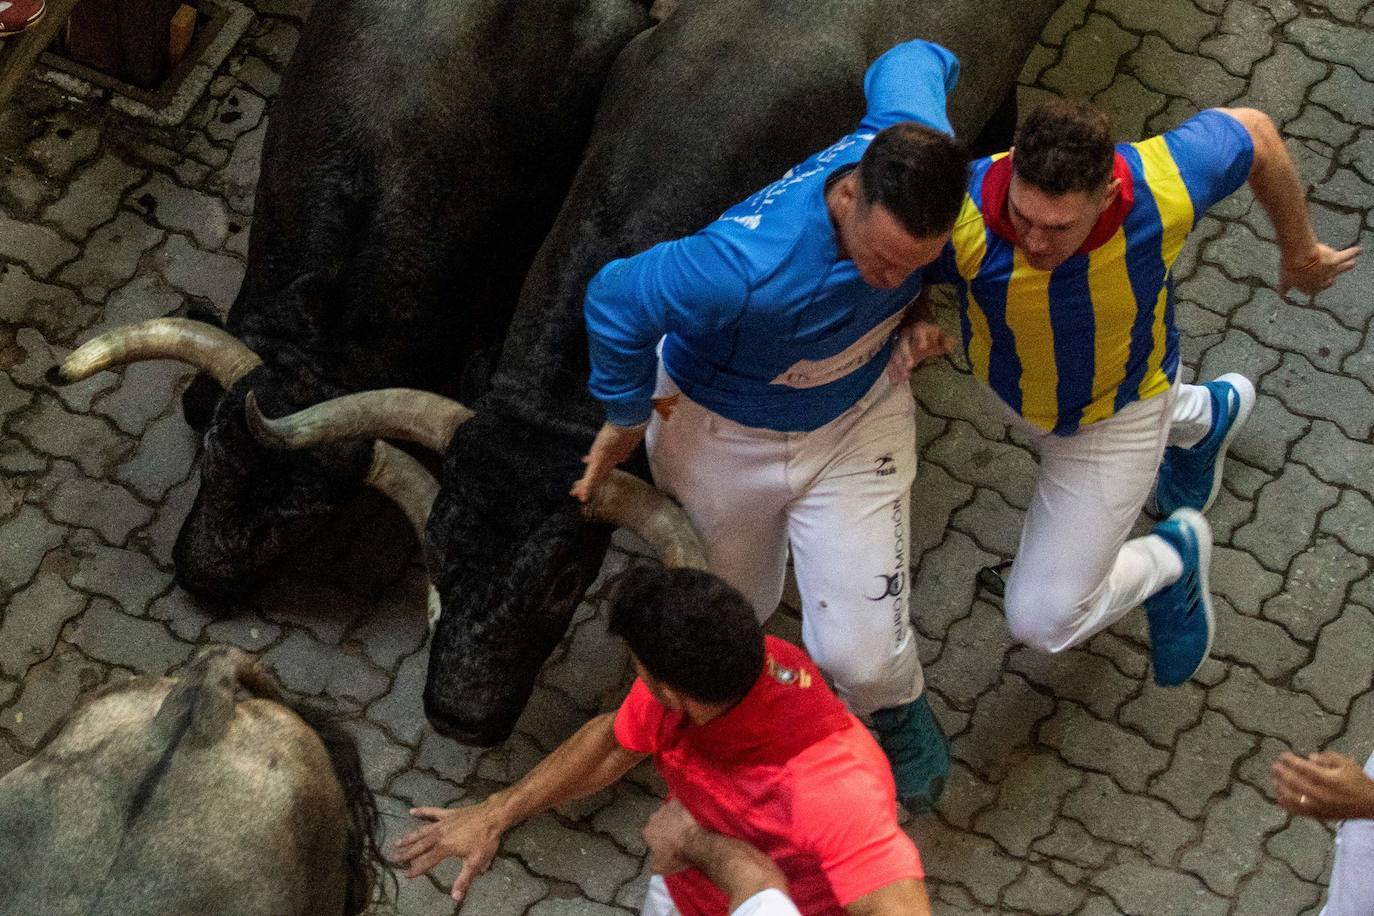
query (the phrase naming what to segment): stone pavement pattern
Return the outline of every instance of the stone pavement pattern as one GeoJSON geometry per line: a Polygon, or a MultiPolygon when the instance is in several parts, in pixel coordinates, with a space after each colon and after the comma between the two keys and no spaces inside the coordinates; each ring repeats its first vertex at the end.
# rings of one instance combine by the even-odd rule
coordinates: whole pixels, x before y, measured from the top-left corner
{"type": "MultiPolygon", "coordinates": [[[[1152,134],[1211,104],[1257,105],[1278,120],[1311,191],[1319,234],[1336,247],[1362,242],[1369,251],[1359,271],[1308,308],[1283,304],[1272,290],[1277,258],[1268,224],[1245,190],[1204,218],[1180,262],[1179,311],[1188,370],[1203,378],[1238,369],[1258,380],[1260,397],[1210,517],[1217,536],[1213,575],[1219,618],[1215,656],[1188,687],[1165,691],[1149,683],[1143,614],[1135,614],[1081,648],[1053,659],[1012,645],[998,606],[974,591],[975,570],[1013,552],[1035,465],[956,361],[918,372],[923,458],[914,498],[915,610],[936,711],[952,736],[956,770],[938,815],[912,820],[939,913],[1104,914],[1315,914],[1329,867],[1330,831],[1272,806],[1266,766],[1283,749],[1334,748],[1363,759],[1374,746],[1374,444],[1374,217],[1374,3],[1369,0],[1070,0],[1048,28],[1024,72],[1024,102],[1052,93],[1089,95],[1111,111],[1121,138],[1152,134]]],[[[604,634],[603,583],[632,559],[633,546],[622,538],[507,745],[480,752],[433,734],[419,701],[427,660],[423,577],[401,516],[377,499],[365,499],[242,607],[206,607],[171,584],[170,545],[195,493],[197,441],[182,420],[177,396],[189,374],[171,363],[147,363],[54,391],[42,375],[70,346],[102,329],[207,302],[226,311],[241,279],[267,107],[297,38],[305,0],[257,0],[255,23],[183,127],[157,130],[112,113],[98,93],[65,94],[34,80],[0,117],[0,593],[0,773],[18,764],[84,690],[141,672],[174,673],[201,643],[229,642],[259,653],[292,693],[317,699],[349,718],[391,837],[412,826],[407,807],[477,800],[520,775],[595,711],[614,707],[628,679],[625,653],[604,634]]],[[[647,766],[618,787],[517,828],[460,912],[485,916],[607,916],[636,910],[646,878],[639,828],[663,792],[647,766]]],[[[451,863],[434,880],[400,881],[396,911],[411,916],[454,912],[442,889],[456,872],[451,863]]],[[[796,620],[775,618],[795,638],[796,620]]]]}

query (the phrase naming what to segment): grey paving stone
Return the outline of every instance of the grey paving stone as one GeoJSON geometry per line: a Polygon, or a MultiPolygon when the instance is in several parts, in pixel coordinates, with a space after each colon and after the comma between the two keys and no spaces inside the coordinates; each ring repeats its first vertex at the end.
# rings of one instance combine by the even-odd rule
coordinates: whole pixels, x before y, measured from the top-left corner
{"type": "Polygon", "coordinates": [[[1084,27],[1069,34],[1064,43],[1064,52],[1058,63],[1043,74],[1039,83],[1050,89],[1065,95],[1090,96],[1108,87],[1121,57],[1136,48],[1141,38],[1122,29],[1109,19],[1093,13],[1088,19],[1084,27]]]}
{"type": "Polygon", "coordinates": [[[1353,69],[1366,81],[1374,80],[1374,49],[1371,44],[1366,30],[1313,17],[1303,17],[1290,24],[1284,31],[1285,38],[1294,41],[1313,57],[1321,60],[1344,65],[1353,69]]]}
{"type": "Polygon", "coordinates": [[[63,481],[54,493],[45,496],[45,505],[50,515],[59,522],[90,528],[98,532],[108,543],[118,546],[125,544],[131,532],[145,524],[154,517],[152,511],[140,503],[126,490],[116,485],[71,474],[63,476],[63,481]]]}
{"type": "Polygon", "coordinates": [[[31,670],[24,680],[24,687],[18,698],[0,714],[4,729],[25,751],[32,752],[38,743],[58,721],[75,707],[80,695],[99,685],[105,677],[104,669],[87,659],[79,652],[67,647],[31,670]]]}
{"type": "Polygon", "coordinates": [[[38,278],[48,277],[62,264],[75,258],[79,252],[76,246],[65,240],[55,231],[45,226],[17,221],[0,213],[0,236],[5,239],[4,257],[24,265],[38,278]]]}
{"type": "Polygon", "coordinates": [[[1341,717],[1322,711],[1311,696],[1288,689],[1269,685],[1247,668],[1233,667],[1225,681],[1209,693],[1209,706],[1223,713],[1239,727],[1257,734],[1273,735],[1294,747],[1318,748],[1342,729],[1341,717]]]}
{"type": "Polygon", "coordinates": [[[262,616],[279,624],[305,628],[322,644],[337,645],[353,622],[370,613],[360,596],[340,587],[337,582],[279,574],[264,584],[253,600],[262,616]]]}
{"type": "Polygon", "coordinates": [[[1318,887],[1298,878],[1282,863],[1266,859],[1235,898],[1235,912],[1265,916],[1285,916],[1292,913],[1299,913],[1316,904],[1322,895],[1318,887]]]}
{"type": "Polygon", "coordinates": [[[45,130],[28,144],[25,151],[29,159],[49,178],[65,178],[80,163],[92,157],[99,147],[100,133],[96,127],[81,122],[76,112],[62,112],[54,119],[48,122],[45,130]]]}
{"type": "Polygon", "coordinates": [[[1339,114],[1344,120],[1368,127],[1374,127],[1374,100],[1369,97],[1369,85],[1352,68],[1338,64],[1332,67],[1328,77],[1313,87],[1310,96],[1311,100],[1339,114]]]}
{"type": "Polygon", "coordinates": [[[206,131],[211,140],[218,143],[233,143],[238,137],[257,126],[261,122],[266,106],[266,101],[255,93],[239,87],[229,93],[218,105],[206,131]]]}
{"type": "Polygon", "coordinates": [[[451,807],[464,796],[464,791],[453,783],[416,770],[407,770],[390,782],[389,793],[416,807],[451,807]]]}
{"type": "Polygon", "coordinates": [[[618,886],[633,877],[639,871],[637,861],[619,850],[605,837],[569,829],[549,816],[541,816],[521,824],[505,836],[504,849],[518,856],[534,874],[576,884],[586,896],[601,902],[611,901],[618,886]]]}
{"type": "Polygon", "coordinates": [[[1295,307],[1282,301],[1274,291],[1262,289],[1256,291],[1250,302],[1236,311],[1231,318],[1235,324],[1251,332],[1260,341],[1273,349],[1301,353],[1316,367],[1329,371],[1339,370],[1342,359],[1360,348],[1362,335],[1345,328],[1327,313],[1313,309],[1295,307]]]}
{"type": "Polygon", "coordinates": [[[1060,53],[1059,49],[1042,44],[1037,44],[1031,51],[1018,77],[1018,82],[1022,84],[1030,84],[1036,82],[1042,72],[1058,59],[1060,53]]]}
{"type": "Polygon", "coordinates": [[[1267,285],[1277,281],[1278,261],[1276,250],[1272,243],[1260,238],[1247,224],[1240,222],[1227,222],[1217,237],[1202,246],[1202,259],[1218,266],[1235,281],[1250,280],[1267,285]]]}
{"type": "Polygon", "coordinates": [[[1346,546],[1361,549],[1374,542],[1374,503],[1364,496],[1354,491],[1347,490],[1342,492],[1339,503],[1322,516],[1320,528],[1323,532],[1334,535],[1340,539],[1346,546]]]}
{"type": "Polygon", "coordinates": [[[1240,614],[1223,598],[1217,598],[1214,603],[1214,612],[1216,619],[1216,635],[1212,650],[1213,657],[1251,664],[1267,679],[1278,679],[1295,671],[1309,660],[1309,651],[1299,644],[1279,625],[1259,618],[1240,614]]]}
{"type": "Polygon", "coordinates": [[[173,287],[190,294],[210,299],[222,315],[226,313],[237,293],[244,271],[244,264],[233,257],[197,250],[184,236],[172,234],[152,255],[151,263],[173,287]]]}
{"type": "MultiPolygon", "coordinates": [[[[229,153],[223,147],[213,144],[204,133],[196,133],[184,148],[186,154],[205,166],[214,169],[223,168],[229,158],[229,153]]],[[[208,109],[201,119],[208,115],[208,109]]]]}
{"type": "Polygon", "coordinates": [[[281,68],[288,62],[299,37],[299,28],[283,20],[269,20],[262,31],[253,39],[252,46],[255,53],[274,66],[281,68]]]}
{"type": "Polygon", "coordinates": [[[1327,538],[1296,558],[1290,568],[1283,592],[1269,599],[1263,606],[1264,616],[1283,625],[1299,639],[1313,640],[1320,629],[1339,614],[1347,588],[1370,568],[1366,558],[1352,553],[1337,541],[1327,538]]]}
{"type": "Polygon", "coordinates": [[[601,809],[591,818],[591,826],[598,833],[606,835],[620,848],[635,856],[647,854],[647,847],[643,839],[643,829],[649,818],[662,804],[662,800],[634,786],[623,783],[615,787],[612,802],[601,809]]]}
{"type": "Polygon", "coordinates": [[[1002,556],[1013,556],[1016,552],[1024,519],[1024,512],[1012,506],[997,492],[979,487],[973,501],[959,509],[951,518],[951,526],[968,534],[983,547],[1002,556]]]}
{"type": "Polygon", "coordinates": [[[1142,862],[1124,862],[1096,875],[1091,879],[1094,886],[1105,890],[1125,916],[1221,916],[1229,910],[1227,901],[1209,892],[1196,877],[1167,868],[1142,862]]]}
{"type": "MultiPolygon", "coordinates": [[[[141,436],[153,419],[167,412],[172,405],[182,385],[194,375],[194,369],[182,363],[170,360],[157,360],[132,364],[122,370],[122,382],[119,387],[102,397],[93,405],[96,412],[111,419],[122,432],[141,436]]],[[[185,423],[177,416],[177,422],[185,423]]]]}
{"type": "Polygon", "coordinates": [[[1047,745],[1058,749],[1065,759],[1078,768],[1106,774],[1131,791],[1143,792],[1151,776],[1166,769],[1169,763],[1168,754],[1151,746],[1143,739],[1122,729],[1114,723],[1105,722],[1092,716],[1079,704],[1061,700],[1054,718],[1040,726],[1040,739],[1047,745]]]}
{"type": "Polygon", "coordinates": [[[1201,10],[1189,0],[1167,0],[1146,6],[1126,0],[1100,0],[1095,5],[1095,11],[1107,14],[1131,32],[1158,32],[1179,51],[1195,52],[1202,39],[1212,34],[1217,25],[1215,17],[1201,10]]]}
{"type": "Polygon", "coordinates": [[[73,591],[56,574],[41,572],[31,584],[12,595],[0,620],[0,672],[13,677],[24,677],[31,667],[53,653],[59,635],[65,623],[81,612],[86,603],[85,597],[73,591]]]}
{"type": "Polygon", "coordinates": [[[1211,797],[1228,789],[1232,779],[1231,773],[1235,762],[1255,748],[1255,738],[1236,731],[1230,721],[1209,710],[1203,712],[1201,722],[1180,735],[1169,770],[1154,779],[1150,787],[1151,794],[1166,801],[1186,817],[1192,819],[1199,818],[1211,797]]]}
{"type": "Polygon", "coordinates": [[[74,238],[83,239],[93,228],[112,219],[124,193],[143,177],[144,170],[131,166],[112,152],[107,152],[76,176],[64,195],[42,212],[44,219],[57,225],[74,238]]]}
{"type": "Polygon", "coordinates": [[[404,660],[397,669],[389,691],[368,707],[367,714],[370,719],[386,728],[389,732],[405,743],[412,744],[417,742],[427,727],[423,712],[423,694],[428,665],[428,652],[417,652],[404,660]]]}
{"type": "Polygon", "coordinates": [[[382,792],[390,780],[403,770],[408,768],[412,751],[394,742],[377,726],[362,720],[351,720],[344,723],[345,728],[357,742],[366,782],[374,792],[382,792]]]}
{"type": "MultiPolygon", "coordinates": [[[[547,756],[546,752],[527,735],[517,732],[504,743],[484,754],[479,760],[477,774],[479,778],[505,784],[511,783],[522,777],[547,756]]],[[[633,771],[628,779],[645,778],[640,771],[633,771]]],[[[646,768],[649,773],[654,773],[650,763],[646,768]]]]}
{"type": "Polygon", "coordinates": [[[150,500],[159,500],[173,486],[187,478],[199,448],[199,436],[187,427],[179,414],[171,414],[151,424],[140,441],[137,452],[116,470],[116,479],[144,498],[150,500]]]}
{"type": "Polygon", "coordinates": [[[1263,488],[1257,501],[1255,519],[1238,529],[1232,539],[1234,546],[1250,552],[1265,566],[1274,570],[1287,569],[1291,560],[1308,546],[1315,529],[1318,514],[1337,503],[1338,491],[1319,480],[1301,465],[1289,465],[1277,480],[1263,488]]]}
{"type": "Polygon", "coordinates": [[[473,884],[459,912],[468,916],[521,916],[536,901],[548,894],[548,883],[531,874],[516,860],[507,856],[499,856],[493,863],[490,869],[473,884]]]}
{"type": "Polygon", "coordinates": [[[961,421],[950,423],[948,432],[926,450],[925,458],[939,465],[958,480],[998,492],[1010,505],[1023,510],[1028,507],[1038,469],[1034,458],[1029,451],[1014,445],[982,439],[971,425],[961,421]]]}
{"type": "Polygon", "coordinates": [[[1374,682],[1374,667],[1370,663],[1370,647],[1374,645],[1374,613],[1357,605],[1347,604],[1338,618],[1323,628],[1313,660],[1293,677],[1294,687],[1312,695],[1327,710],[1337,714],[1344,714],[1353,698],[1367,691],[1374,682]]]}
{"type": "Polygon", "coordinates": [[[989,836],[1014,856],[1024,859],[1034,841],[1050,833],[1056,820],[1059,806],[1065,795],[1082,784],[1084,777],[1082,773],[1066,765],[1051,753],[1039,753],[1019,762],[1010,769],[998,788],[997,804],[975,818],[974,827],[979,833],[989,836]]]}
{"type": "Polygon", "coordinates": [[[428,639],[429,633],[425,606],[428,581],[422,566],[417,564],[407,571],[406,575],[379,598],[374,609],[350,630],[347,639],[358,644],[379,667],[389,670],[395,670],[401,659],[419,650],[428,639]]]}
{"type": "Polygon", "coordinates": [[[1247,76],[1256,62],[1270,53],[1273,47],[1272,29],[1275,22],[1266,10],[1245,0],[1233,0],[1226,5],[1217,31],[1200,43],[1199,52],[1216,60],[1229,72],[1238,76],[1247,76]]]}
{"type": "Polygon", "coordinates": [[[254,190],[259,174],[259,161],[269,116],[256,128],[240,138],[219,175],[227,190],[227,203],[234,212],[241,214],[251,213],[253,208],[254,190]]]}
{"type": "MultiPolygon", "coordinates": [[[[1351,271],[1339,278],[1337,284],[1317,297],[1316,301],[1320,308],[1332,314],[1348,327],[1363,328],[1374,311],[1374,298],[1366,293],[1374,282],[1374,259],[1361,257],[1351,271]]],[[[1359,243],[1366,252],[1374,250],[1374,232],[1366,231],[1361,234],[1359,243]]],[[[1363,177],[1374,183],[1374,167],[1363,177]]],[[[1365,155],[1374,155],[1374,144],[1365,149],[1365,155]]]]}
{"type": "Polygon", "coordinates": [[[70,339],[92,318],[96,310],[67,289],[36,281],[25,268],[0,264],[0,321],[36,329],[50,341],[64,341],[70,339]]]}
{"type": "Polygon", "coordinates": [[[1292,817],[1286,827],[1267,839],[1264,846],[1266,852],[1289,866],[1295,874],[1305,881],[1319,881],[1330,863],[1333,840],[1331,829],[1319,821],[1301,817],[1292,817]]]}
{"type": "Polygon", "coordinates": [[[1238,785],[1208,811],[1201,843],[1185,852],[1180,861],[1180,866],[1199,877],[1214,891],[1228,897],[1234,896],[1241,877],[1247,875],[1261,863],[1262,853],[1255,842],[1255,836],[1275,830],[1287,820],[1287,814],[1248,786],[1238,785]]]}
{"type": "MultiPolygon", "coordinates": [[[[1222,546],[1213,547],[1209,579],[1213,593],[1225,597],[1238,612],[1251,616],[1257,615],[1264,600],[1278,593],[1284,585],[1284,578],[1261,567],[1249,553],[1222,546]]],[[[1227,468],[1228,479],[1233,466],[1228,462],[1227,468]]]]}
{"type": "MultiPolygon", "coordinates": [[[[55,182],[49,182],[23,162],[11,162],[4,171],[0,173],[0,199],[13,209],[13,213],[26,215],[35,213],[45,201],[55,198],[60,191],[55,182]]],[[[6,110],[18,115],[17,110],[12,107],[6,110]]]]}
{"type": "Polygon", "coordinates": [[[165,566],[170,566],[172,562],[171,552],[176,536],[192,506],[199,487],[199,476],[194,472],[186,481],[172,488],[158,510],[154,522],[140,534],[140,540],[155,561],[165,566]]]}
{"type": "Polygon", "coordinates": [[[213,249],[222,245],[228,233],[227,226],[228,219],[224,205],[218,198],[179,185],[164,173],[154,173],[150,179],[129,193],[131,202],[138,205],[148,217],[167,229],[190,234],[198,245],[206,249],[213,249]]]}
{"type": "Polygon", "coordinates": [[[1001,852],[992,841],[978,834],[955,831],[933,818],[919,818],[906,828],[921,853],[924,866],[928,874],[950,876],[947,881],[964,889],[979,903],[985,906],[996,906],[1001,890],[1018,878],[1022,868],[1021,863],[1001,852]],[[977,873],[972,875],[966,866],[971,862],[979,863],[977,873]]]}
{"type": "Polygon", "coordinates": [[[1122,707],[1118,718],[1120,722],[1141,732],[1154,744],[1172,749],[1180,733],[1199,722],[1205,701],[1203,690],[1195,684],[1189,683],[1175,687],[1161,687],[1151,679],[1143,682],[1140,694],[1122,707]]]}
{"type": "MultiPolygon", "coordinates": [[[[1241,330],[1233,328],[1226,332],[1221,341],[1207,351],[1198,368],[1197,377],[1203,379],[1211,379],[1227,372],[1241,372],[1253,380],[1260,378],[1280,364],[1281,356],[1263,346],[1251,335],[1241,330]]],[[[1243,441],[1243,436],[1250,434],[1247,429],[1236,442],[1243,441]]]]}
{"type": "Polygon", "coordinates": [[[78,552],[79,564],[75,573],[69,580],[73,587],[86,592],[104,596],[115,600],[126,613],[138,616],[146,615],[148,604],[171,585],[171,576],[158,569],[146,555],[133,551],[96,544],[81,548],[78,552]]]}
{"type": "Polygon", "coordinates": [[[1066,0],[1055,12],[1048,21],[1041,35],[1041,41],[1048,45],[1057,46],[1063,43],[1068,34],[1083,25],[1092,0],[1066,0]]]}
{"type": "Polygon", "coordinates": [[[985,439],[1001,440],[1006,432],[1006,409],[988,387],[969,372],[953,370],[946,362],[932,364],[928,363],[919,368],[912,378],[913,391],[920,405],[926,413],[943,418],[961,420],[973,426],[985,439]]]}
{"type": "Polygon", "coordinates": [[[1133,77],[1123,74],[1117,77],[1110,85],[1093,97],[1093,102],[1110,115],[1114,138],[1121,142],[1132,142],[1146,136],[1146,123],[1166,105],[1166,97],[1150,90],[1133,77]]]}
{"type": "Polygon", "coordinates": [[[930,461],[920,462],[916,479],[912,488],[911,511],[911,540],[913,557],[938,546],[946,536],[951,514],[973,496],[973,487],[954,478],[940,466],[930,461]]]}
{"type": "Polygon", "coordinates": [[[975,598],[975,574],[981,567],[999,562],[1000,558],[981,550],[967,535],[952,531],[940,546],[930,551],[923,557],[913,585],[910,600],[913,621],[921,633],[932,639],[943,639],[954,621],[967,616],[975,598]]]}
{"type": "Polygon", "coordinates": [[[575,704],[561,692],[537,684],[530,699],[515,728],[529,735],[548,752],[552,752],[558,745],[584,725],[588,718],[587,711],[575,704]]]}
{"type": "MultiPolygon", "coordinates": [[[[425,734],[418,751],[415,766],[433,771],[443,778],[464,785],[477,769],[484,750],[473,746],[462,744],[431,731],[425,734]]],[[[414,712],[418,717],[424,714],[418,706],[414,712]]]]}
{"type": "Polygon", "coordinates": [[[557,656],[546,665],[540,679],[542,683],[562,693],[576,705],[592,713],[621,698],[630,670],[629,656],[622,641],[609,636],[603,620],[586,621],[574,630],[557,656]]]}
{"type": "MultiPolygon", "coordinates": [[[[1287,122],[1283,128],[1286,134],[1322,141],[1337,146],[1342,145],[1350,140],[1357,132],[1357,128],[1339,119],[1329,110],[1319,105],[1309,103],[1303,106],[1300,115],[1296,118],[1287,122]]],[[[1341,198],[1332,199],[1324,195],[1314,195],[1314,199],[1346,206],[1357,205],[1355,201],[1341,198]]]]}
{"type": "Polygon", "coordinates": [[[281,628],[253,613],[235,613],[229,616],[218,619],[206,626],[204,632],[206,639],[214,643],[228,643],[255,653],[274,643],[281,635],[281,628]]]}
{"type": "Polygon", "coordinates": [[[31,403],[33,399],[32,392],[16,387],[7,375],[0,375],[0,425],[10,416],[19,413],[31,403]]]}
{"type": "Polygon", "coordinates": [[[180,587],[155,600],[148,608],[148,617],[165,622],[170,631],[183,640],[189,642],[198,641],[207,626],[219,619],[219,610],[203,604],[180,587]]]}
{"type": "Polygon", "coordinates": [[[969,615],[949,626],[939,661],[927,668],[931,683],[938,684],[941,694],[957,708],[972,709],[976,699],[999,681],[1004,669],[1003,660],[1012,642],[1000,610],[984,602],[976,602],[969,615]]]}
{"type": "Polygon", "coordinates": [[[1003,896],[1004,905],[1026,912],[1054,916],[1073,911],[1082,903],[1087,893],[1085,889],[1073,886],[1046,868],[1030,865],[1019,879],[1006,889],[1003,896]]]}
{"type": "Polygon", "coordinates": [[[1291,44],[1279,44],[1271,56],[1260,62],[1253,69],[1247,90],[1235,103],[1239,106],[1255,107],[1266,113],[1281,126],[1297,116],[1309,89],[1328,74],[1327,64],[1313,60],[1291,44]]]}
{"type": "Polygon", "coordinates": [[[1352,703],[1347,718],[1348,726],[1342,736],[1335,740],[1328,749],[1345,754],[1355,760],[1366,760],[1374,750],[1374,690],[1362,696],[1352,703]]]}
{"type": "Polygon", "coordinates": [[[193,647],[173,638],[163,626],[154,621],[128,616],[109,600],[98,598],[92,600],[86,612],[73,626],[72,641],[94,659],[148,673],[161,675],[190,657],[193,647]]]}
{"type": "Polygon", "coordinates": [[[129,211],[119,211],[114,220],[98,228],[86,243],[80,257],[62,269],[56,277],[59,281],[82,289],[87,297],[101,299],[112,289],[125,283],[136,274],[141,257],[165,237],[163,232],[129,211]]]}
{"type": "Polygon", "coordinates": [[[17,589],[30,581],[33,577],[45,555],[63,542],[67,530],[50,522],[35,506],[24,506],[12,517],[0,523],[0,584],[9,589],[17,589]]]}
{"type": "Polygon", "coordinates": [[[1079,822],[1090,834],[1102,840],[1136,849],[1158,865],[1167,867],[1176,853],[1195,833],[1195,826],[1176,814],[1160,801],[1142,795],[1128,794],[1119,788],[1106,776],[1089,773],[1081,786],[1070,793],[1064,801],[1063,813],[1079,822]]]}
{"type": "Polygon", "coordinates": [[[274,670],[282,684],[288,689],[306,696],[324,694],[338,698],[352,698],[364,704],[381,695],[387,689],[387,681],[376,669],[359,659],[332,646],[323,645],[299,631],[292,631],[285,639],[262,656],[263,662],[274,670]]]}
{"type": "Polygon", "coordinates": [[[40,395],[33,410],[11,424],[11,431],[22,437],[33,447],[48,455],[73,461],[88,475],[102,475],[110,466],[124,458],[132,449],[132,444],[98,418],[66,412],[58,401],[50,397],[40,395]]]}
{"type": "Polygon", "coordinates": [[[1008,768],[1010,755],[1013,750],[1028,743],[1037,724],[1053,712],[1054,704],[1017,675],[1009,675],[980,699],[977,717],[973,718],[970,728],[951,742],[952,755],[967,765],[984,778],[997,781],[1008,768]]]}
{"type": "Polygon", "coordinates": [[[1307,465],[1320,478],[1335,485],[1355,487],[1367,495],[1374,495],[1374,444],[1350,439],[1333,422],[1317,420],[1312,423],[1310,431],[1292,449],[1292,458],[1307,465]]]}
{"type": "MultiPolygon", "coordinates": [[[[1042,652],[1029,647],[1016,647],[1006,659],[1005,667],[1024,675],[1030,682],[1053,692],[1055,696],[1080,702],[1099,718],[1112,719],[1126,701],[1140,688],[1139,678],[1123,674],[1108,658],[1080,650],[1075,650],[1054,654],[1042,652]]],[[[1003,652],[996,652],[999,661],[1003,652]]]]}
{"type": "Polygon", "coordinates": [[[1146,35],[1135,50],[1125,58],[1126,69],[1148,87],[1169,96],[1181,97],[1200,109],[1226,103],[1240,95],[1246,85],[1243,81],[1227,73],[1220,65],[1206,58],[1194,57],[1175,50],[1162,40],[1152,35],[1146,35]]]}
{"type": "Polygon", "coordinates": [[[279,88],[280,82],[280,74],[258,57],[246,57],[236,73],[238,80],[259,95],[265,97],[275,96],[279,88]]]}
{"type": "Polygon", "coordinates": [[[1060,817],[1053,831],[1037,840],[1032,847],[1034,851],[1052,857],[1061,864],[1065,862],[1072,863],[1086,873],[1104,866],[1115,854],[1114,846],[1095,837],[1076,821],[1060,817]]]}

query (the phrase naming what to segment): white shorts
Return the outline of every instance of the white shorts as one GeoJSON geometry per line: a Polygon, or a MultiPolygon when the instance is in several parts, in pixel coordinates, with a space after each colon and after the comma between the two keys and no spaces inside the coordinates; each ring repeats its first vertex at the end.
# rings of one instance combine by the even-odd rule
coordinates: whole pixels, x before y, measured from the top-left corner
{"type": "MultiPolygon", "coordinates": [[[[731,916],[800,916],[800,912],[792,901],[780,890],[769,888],[751,897],[732,912],[731,916]]],[[[673,903],[663,878],[656,875],[651,878],[641,912],[642,916],[680,916],[680,912],[673,903]]]]}

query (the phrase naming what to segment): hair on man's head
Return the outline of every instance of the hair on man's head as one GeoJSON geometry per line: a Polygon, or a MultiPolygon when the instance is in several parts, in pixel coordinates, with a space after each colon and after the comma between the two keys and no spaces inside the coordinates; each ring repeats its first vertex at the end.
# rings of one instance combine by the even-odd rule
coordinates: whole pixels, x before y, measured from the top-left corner
{"type": "Polygon", "coordinates": [[[698,701],[710,703],[734,703],[743,697],[754,685],[764,664],[764,638],[750,604],[740,593],[710,573],[693,569],[668,569],[651,565],[638,565],[628,570],[621,578],[611,600],[609,628],[612,634],[622,637],[651,677],[698,701]]]}
{"type": "Polygon", "coordinates": [[[1111,178],[1115,156],[1108,116],[1098,108],[1082,100],[1062,99],[1046,103],[1031,111],[1016,134],[1013,167],[1016,176],[1043,192],[1056,196],[1071,192],[1091,193],[1102,189],[1111,178]]]}
{"type": "Polygon", "coordinates": [[[893,215],[906,231],[916,238],[927,238],[945,233],[951,229],[962,206],[968,179],[968,154],[963,145],[952,136],[915,122],[902,122],[880,131],[865,150],[858,167],[859,184],[864,202],[868,205],[880,204],[893,215]]]}

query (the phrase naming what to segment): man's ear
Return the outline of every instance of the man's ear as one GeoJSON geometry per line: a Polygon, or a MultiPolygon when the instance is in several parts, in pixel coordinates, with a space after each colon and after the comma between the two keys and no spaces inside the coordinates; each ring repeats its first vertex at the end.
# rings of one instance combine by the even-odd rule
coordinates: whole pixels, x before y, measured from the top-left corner
{"type": "Polygon", "coordinates": [[[1120,192],[1121,182],[1119,178],[1113,178],[1107,184],[1099,210],[1099,214],[1103,213],[1114,204],[1118,197],[1120,192]]]}

